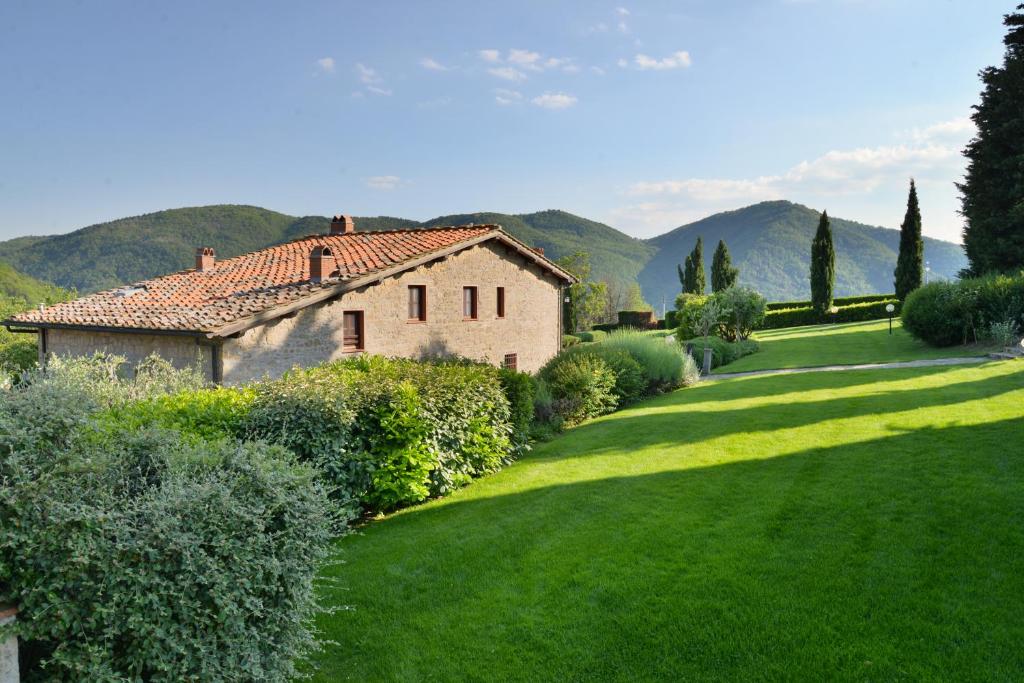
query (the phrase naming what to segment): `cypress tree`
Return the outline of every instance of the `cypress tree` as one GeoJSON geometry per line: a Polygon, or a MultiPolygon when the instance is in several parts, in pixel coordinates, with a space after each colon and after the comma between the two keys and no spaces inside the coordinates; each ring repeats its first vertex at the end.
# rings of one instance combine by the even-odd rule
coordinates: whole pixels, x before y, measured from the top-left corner
{"type": "Polygon", "coordinates": [[[724,240],[720,240],[713,257],[711,273],[712,289],[715,292],[723,291],[735,285],[738,277],[738,269],[732,266],[730,254],[724,240]]]}
{"type": "Polygon", "coordinates": [[[689,258],[690,258],[692,266],[692,283],[691,287],[688,291],[695,294],[703,295],[706,287],[706,281],[703,254],[703,247],[702,238],[698,237],[695,247],[689,258]]]}
{"type": "Polygon", "coordinates": [[[966,275],[980,275],[992,271],[1011,271],[1024,266],[1024,173],[1020,173],[1024,165],[1024,12],[1024,4],[1020,4],[1015,13],[1004,16],[1004,24],[1008,29],[1004,42],[1006,49],[1002,67],[988,67],[979,74],[984,86],[979,105],[975,106],[972,118],[979,130],[964,152],[969,162],[964,183],[958,185],[961,192],[962,213],[966,221],[963,233],[964,246],[970,265],[966,275]]]}
{"type": "Polygon", "coordinates": [[[906,214],[901,227],[899,254],[895,271],[895,292],[898,299],[904,300],[909,293],[921,286],[923,277],[923,253],[922,224],[915,183],[911,178],[906,214]]]}
{"type": "Polygon", "coordinates": [[[835,277],[835,254],[830,224],[827,212],[823,212],[812,244],[811,255],[810,283],[812,304],[819,313],[824,313],[832,306],[835,277]]]}

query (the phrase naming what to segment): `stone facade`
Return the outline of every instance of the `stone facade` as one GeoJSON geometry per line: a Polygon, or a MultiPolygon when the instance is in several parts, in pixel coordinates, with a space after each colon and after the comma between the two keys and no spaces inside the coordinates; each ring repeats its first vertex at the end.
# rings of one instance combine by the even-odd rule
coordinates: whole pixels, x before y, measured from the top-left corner
{"type": "Polygon", "coordinates": [[[275,377],[296,365],[307,366],[352,355],[342,350],[342,312],[362,310],[364,318],[364,353],[417,358],[434,355],[455,354],[500,365],[506,354],[517,354],[517,369],[534,372],[559,351],[561,295],[559,280],[535,264],[492,242],[487,242],[356,291],[349,292],[332,301],[303,309],[293,316],[252,328],[236,339],[225,340],[223,347],[223,383],[239,384],[266,376],[275,377]],[[426,322],[410,321],[407,314],[410,285],[426,286],[426,322]],[[463,287],[477,287],[478,301],[477,320],[463,319],[463,287]],[[497,287],[505,287],[505,318],[497,318],[497,287]]]}
{"type": "MultiPolygon", "coordinates": [[[[518,370],[535,371],[560,350],[561,280],[527,259],[496,242],[486,242],[333,299],[247,330],[238,337],[223,340],[219,352],[224,384],[240,384],[266,377],[275,378],[294,366],[308,366],[353,355],[343,350],[343,312],[362,311],[364,322],[363,352],[388,356],[419,357],[453,354],[501,365],[507,354],[516,354],[518,370]],[[426,321],[408,320],[409,286],[418,285],[426,287],[426,321]],[[477,319],[467,321],[463,316],[463,287],[477,287],[478,301],[477,319]],[[505,317],[497,318],[497,287],[505,288],[505,317]]],[[[214,379],[214,349],[189,336],[94,332],[82,330],[49,329],[45,333],[45,352],[60,355],[87,355],[100,351],[118,354],[135,363],[156,352],[179,367],[200,365],[208,378],[214,379]]]]}
{"type": "Polygon", "coordinates": [[[208,379],[212,379],[212,347],[201,346],[193,336],[143,334],[137,333],[115,333],[68,329],[49,329],[41,332],[40,351],[59,356],[84,356],[102,352],[125,357],[131,364],[136,364],[153,354],[157,354],[179,368],[200,366],[208,379]]]}

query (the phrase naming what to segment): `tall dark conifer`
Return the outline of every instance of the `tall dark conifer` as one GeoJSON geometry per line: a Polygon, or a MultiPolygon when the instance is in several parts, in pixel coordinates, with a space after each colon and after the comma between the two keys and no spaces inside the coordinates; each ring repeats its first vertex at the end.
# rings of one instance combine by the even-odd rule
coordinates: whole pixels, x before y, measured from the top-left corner
{"type": "Polygon", "coordinates": [[[717,292],[722,291],[735,285],[738,277],[738,269],[732,266],[731,257],[724,240],[720,240],[713,257],[711,272],[712,291],[717,292]]]}
{"type": "Polygon", "coordinates": [[[909,293],[921,286],[923,277],[923,252],[922,223],[915,183],[911,178],[906,214],[901,226],[900,243],[898,258],[894,276],[895,292],[898,299],[904,300],[909,293]]]}
{"type": "Polygon", "coordinates": [[[1006,48],[1002,67],[988,67],[979,74],[985,87],[971,117],[977,126],[977,134],[964,151],[969,163],[964,183],[960,184],[962,212],[966,220],[963,236],[964,246],[969,262],[968,275],[979,275],[992,271],[1011,271],[1024,267],[1024,139],[1024,11],[1022,3],[1015,12],[1004,17],[1004,23],[1008,30],[1004,40],[1006,48]]]}
{"type": "Polygon", "coordinates": [[[820,218],[816,234],[812,243],[811,254],[810,281],[812,304],[817,311],[824,313],[832,306],[835,277],[835,253],[830,223],[827,212],[823,212],[820,218]]]}
{"type": "Polygon", "coordinates": [[[689,258],[692,265],[692,278],[691,287],[688,291],[695,294],[703,295],[706,288],[706,280],[703,253],[703,246],[702,237],[698,237],[695,247],[689,258]]]}

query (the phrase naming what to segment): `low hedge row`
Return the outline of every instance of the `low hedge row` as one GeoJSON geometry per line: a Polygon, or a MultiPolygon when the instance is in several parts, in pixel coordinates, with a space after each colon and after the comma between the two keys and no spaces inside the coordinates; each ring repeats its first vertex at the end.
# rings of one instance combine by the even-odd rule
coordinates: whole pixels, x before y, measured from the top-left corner
{"type": "MultiPolygon", "coordinates": [[[[874,294],[872,295],[865,295],[834,298],[833,304],[840,307],[855,304],[889,301],[896,299],[895,294],[874,294]]],[[[793,301],[771,302],[767,303],[767,310],[774,310],[789,309],[811,307],[813,303],[809,300],[803,301],[793,301]]]]}
{"type": "Polygon", "coordinates": [[[903,326],[914,336],[934,346],[948,346],[968,343],[987,338],[1004,343],[1019,335],[1024,327],[1024,272],[1014,276],[1000,275],[950,282],[934,282],[915,290],[908,296],[902,312],[903,326]]]}
{"type": "Polygon", "coordinates": [[[775,329],[820,324],[861,322],[886,318],[890,315],[886,310],[886,306],[890,304],[894,305],[895,309],[893,316],[900,316],[901,304],[897,299],[889,299],[876,302],[860,303],[842,306],[838,306],[836,313],[828,312],[822,314],[810,306],[798,308],[768,310],[757,329],[775,329]]]}

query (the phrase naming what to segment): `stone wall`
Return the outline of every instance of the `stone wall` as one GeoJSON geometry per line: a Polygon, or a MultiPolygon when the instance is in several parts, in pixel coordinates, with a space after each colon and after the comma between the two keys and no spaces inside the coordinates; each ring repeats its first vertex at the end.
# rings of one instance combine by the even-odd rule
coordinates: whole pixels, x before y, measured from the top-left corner
{"type": "MultiPolygon", "coordinates": [[[[18,683],[19,679],[18,644],[17,638],[13,635],[1,635],[0,640],[0,683],[18,683]]],[[[0,627],[11,627],[16,619],[17,609],[6,605],[0,605],[0,627]]]]}
{"type": "Polygon", "coordinates": [[[125,357],[129,362],[135,364],[156,353],[179,368],[200,366],[207,378],[212,379],[211,348],[198,345],[195,337],[126,333],[112,333],[57,329],[45,330],[47,353],[60,356],[88,356],[100,351],[125,357]]]}
{"type": "Polygon", "coordinates": [[[351,355],[342,351],[342,315],[344,311],[363,310],[365,353],[418,358],[429,355],[455,354],[499,365],[506,354],[516,354],[519,370],[535,371],[560,349],[561,333],[559,327],[561,295],[558,279],[504,246],[492,242],[475,246],[439,261],[428,264],[326,303],[305,308],[292,317],[277,320],[246,331],[240,338],[226,340],[223,347],[223,374],[225,384],[239,384],[265,376],[276,377],[295,365],[307,366],[351,355]],[[427,320],[422,322],[408,320],[408,286],[426,286],[427,320]],[[478,317],[471,322],[463,319],[463,289],[466,285],[478,287],[478,317]],[[505,287],[505,318],[496,318],[496,289],[505,287]]]}

